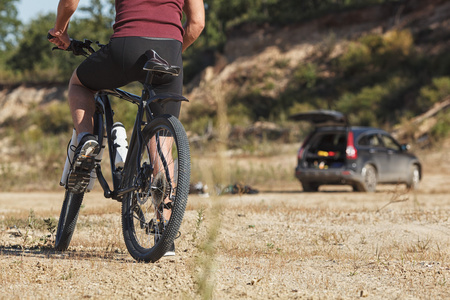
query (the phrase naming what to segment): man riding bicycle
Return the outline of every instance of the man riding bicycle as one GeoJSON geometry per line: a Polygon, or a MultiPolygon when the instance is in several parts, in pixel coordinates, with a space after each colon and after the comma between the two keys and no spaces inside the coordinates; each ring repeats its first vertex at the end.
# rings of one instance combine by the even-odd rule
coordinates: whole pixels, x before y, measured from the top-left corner
{"type": "MultiPolygon", "coordinates": [[[[99,151],[99,144],[93,133],[93,116],[95,112],[94,94],[99,90],[117,88],[134,81],[144,82],[146,74],[143,67],[147,60],[146,51],[153,49],[173,65],[182,66],[182,60],[181,53],[195,41],[203,30],[205,23],[205,14],[203,0],[115,0],[116,18],[113,27],[114,32],[108,44],[82,62],[74,72],[70,80],[68,98],[71,112],[78,139],[78,146],[75,151],[72,171],[68,177],[71,184],[67,187],[74,192],[84,192],[88,182],[80,182],[90,173],[94,166],[95,158],[99,151]],[[183,11],[186,17],[185,25],[181,23],[183,11]]],[[[49,40],[60,49],[67,49],[70,44],[68,29],[70,19],[78,6],[79,0],[59,0],[55,25],[48,33],[53,37],[49,40]]],[[[182,94],[183,76],[176,77],[171,75],[153,79],[153,84],[156,93],[170,92],[182,94]]],[[[179,117],[181,102],[173,102],[164,106],[163,113],[179,117]]]]}

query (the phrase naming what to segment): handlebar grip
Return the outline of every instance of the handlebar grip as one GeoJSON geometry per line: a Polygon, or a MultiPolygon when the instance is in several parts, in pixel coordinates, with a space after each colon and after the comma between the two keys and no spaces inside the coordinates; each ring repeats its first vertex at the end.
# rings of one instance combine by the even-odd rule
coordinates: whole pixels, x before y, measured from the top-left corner
{"type": "Polygon", "coordinates": [[[47,37],[48,40],[50,40],[56,37],[52,35],[48,32],[47,37]]]}

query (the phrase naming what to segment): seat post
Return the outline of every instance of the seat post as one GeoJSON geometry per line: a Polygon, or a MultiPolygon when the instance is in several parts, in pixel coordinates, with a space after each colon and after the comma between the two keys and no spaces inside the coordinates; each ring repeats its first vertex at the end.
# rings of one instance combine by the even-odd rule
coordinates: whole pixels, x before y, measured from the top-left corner
{"type": "Polygon", "coordinates": [[[146,77],[145,84],[151,85],[152,81],[154,76],[153,71],[147,71],[147,75],[146,77]]]}

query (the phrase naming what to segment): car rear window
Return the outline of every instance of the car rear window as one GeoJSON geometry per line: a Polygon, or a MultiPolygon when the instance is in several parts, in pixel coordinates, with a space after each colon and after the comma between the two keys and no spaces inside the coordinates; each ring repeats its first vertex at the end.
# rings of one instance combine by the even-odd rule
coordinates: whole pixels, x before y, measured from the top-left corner
{"type": "Polygon", "coordinates": [[[345,151],[346,143],[346,135],[343,131],[342,133],[325,133],[317,135],[315,139],[312,142],[311,148],[309,149],[320,151],[345,151]]]}
{"type": "Polygon", "coordinates": [[[345,149],[346,141],[345,134],[335,133],[327,133],[321,135],[317,137],[316,143],[316,147],[315,148],[319,150],[338,150],[343,144],[345,149]]]}

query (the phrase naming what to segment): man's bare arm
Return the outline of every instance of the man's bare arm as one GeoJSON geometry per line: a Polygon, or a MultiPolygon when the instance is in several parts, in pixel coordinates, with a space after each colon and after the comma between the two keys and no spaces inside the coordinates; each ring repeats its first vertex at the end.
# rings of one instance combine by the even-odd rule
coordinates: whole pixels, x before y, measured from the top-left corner
{"type": "Polygon", "coordinates": [[[51,42],[58,46],[59,48],[66,49],[70,43],[70,39],[67,32],[68,27],[70,19],[73,14],[76,10],[78,6],[80,0],[60,0],[58,6],[57,11],[57,15],[55,24],[54,28],[49,31],[50,34],[56,38],[52,39],[51,38],[51,42]]]}
{"type": "Polygon", "coordinates": [[[183,38],[183,51],[185,51],[200,35],[205,25],[205,10],[203,0],[185,0],[184,8],[183,9],[187,19],[185,25],[184,23],[184,28],[185,32],[183,38]]]}

